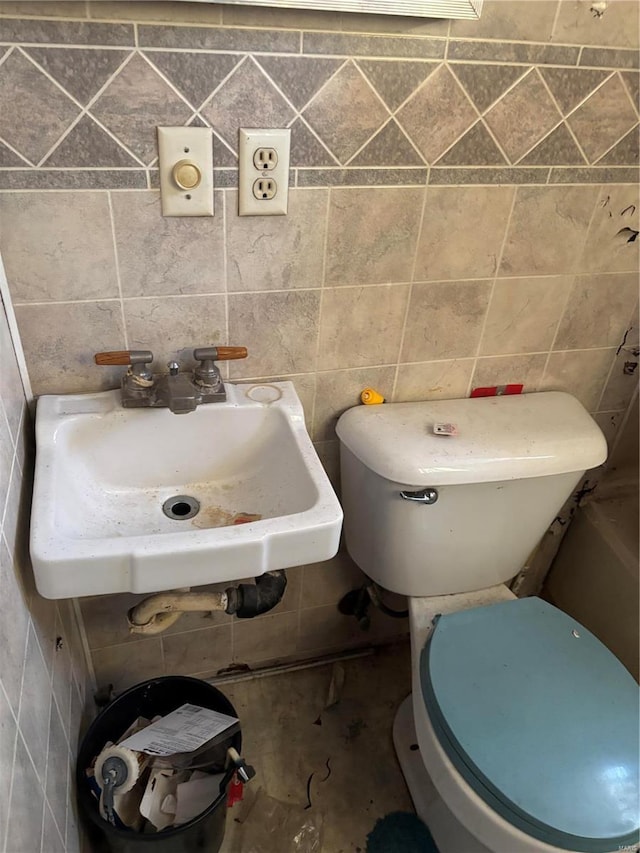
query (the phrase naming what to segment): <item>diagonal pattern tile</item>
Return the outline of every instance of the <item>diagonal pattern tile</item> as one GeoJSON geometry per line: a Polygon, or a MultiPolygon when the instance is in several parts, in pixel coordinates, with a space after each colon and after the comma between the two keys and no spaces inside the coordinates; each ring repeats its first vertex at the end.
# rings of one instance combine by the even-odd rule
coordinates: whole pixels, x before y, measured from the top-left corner
{"type": "Polygon", "coordinates": [[[48,166],[93,168],[98,167],[134,167],[139,165],[132,157],[89,116],[85,115],[54,150],[43,165],[48,166]]]}
{"type": "Polygon", "coordinates": [[[2,138],[32,162],[38,162],[46,153],[80,112],[79,108],[54,84],[19,51],[14,51],[0,67],[0,115],[2,119],[2,138]]]}
{"type": "Polygon", "coordinates": [[[454,64],[452,68],[456,76],[480,112],[484,111],[503,95],[506,90],[518,79],[526,73],[527,69],[521,66],[481,64],[454,64]]]}
{"type": "Polygon", "coordinates": [[[214,132],[213,147],[213,161],[215,167],[238,167],[237,157],[214,132]]]}
{"type": "Polygon", "coordinates": [[[341,64],[343,60],[308,57],[288,57],[260,56],[258,62],[271,78],[281,91],[298,110],[303,109],[341,64]]]}
{"type": "Polygon", "coordinates": [[[146,55],[153,63],[197,110],[239,62],[239,56],[230,54],[204,54],[188,52],[146,52],[146,55]]]}
{"type": "Polygon", "coordinates": [[[291,166],[309,167],[337,166],[337,162],[329,153],[308,128],[301,119],[296,119],[291,128],[291,166]]]}
{"type": "Polygon", "coordinates": [[[585,153],[592,163],[596,160],[632,128],[637,120],[635,112],[626,92],[618,76],[613,76],[605,83],[567,119],[569,124],[585,153]]]}
{"type": "Polygon", "coordinates": [[[376,135],[354,159],[350,161],[349,166],[423,166],[424,162],[408,140],[394,119],[391,119],[376,135]]]}
{"type": "Polygon", "coordinates": [[[431,62],[389,61],[359,59],[358,64],[391,111],[395,111],[427,78],[438,67],[438,63],[431,62]]]}
{"type": "Polygon", "coordinates": [[[609,72],[596,70],[561,68],[541,68],[541,74],[565,116],[572,110],[594,90],[607,76],[609,72]]]}
{"type": "Polygon", "coordinates": [[[253,60],[247,59],[238,67],[200,112],[207,119],[233,151],[237,150],[238,127],[286,127],[295,115],[279,92],[265,76],[253,60]]]}
{"type": "Polygon", "coordinates": [[[28,164],[10,149],[1,143],[0,144],[0,168],[15,167],[26,167],[28,164]]]}
{"type": "Polygon", "coordinates": [[[183,101],[141,56],[135,55],[132,59],[109,85],[91,108],[91,113],[145,163],[150,163],[157,153],[156,140],[156,126],[161,125],[173,126],[184,124],[190,117],[192,112],[183,101]]]}
{"type": "Polygon", "coordinates": [[[437,161],[438,166],[455,166],[476,165],[480,166],[505,165],[507,162],[481,120],[479,120],[462,138],[437,161]]]}
{"type": "Polygon", "coordinates": [[[626,72],[621,75],[626,86],[630,94],[637,112],[640,113],[640,72],[626,72]]]}
{"type": "Polygon", "coordinates": [[[550,97],[536,70],[532,70],[523,79],[488,111],[485,120],[513,164],[516,162],[532,147],[548,133],[561,117],[559,112],[550,97]]]}
{"type": "Polygon", "coordinates": [[[639,159],[639,138],[640,128],[636,126],[610,151],[601,159],[598,161],[598,165],[638,165],[639,159]]]}
{"type": "Polygon", "coordinates": [[[381,125],[388,117],[387,111],[367,81],[353,63],[349,62],[335,75],[304,111],[304,118],[341,163],[346,163],[350,158],[381,125]]]}
{"type": "Polygon", "coordinates": [[[522,165],[585,165],[585,160],[564,123],[563,123],[545,138],[521,161],[522,165]]]}
{"type": "Polygon", "coordinates": [[[88,103],[127,57],[128,52],[123,50],[44,48],[31,47],[27,49],[28,54],[52,76],[63,88],[83,105],[88,103]]]}
{"type": "Polygon", "coordinates": [[[429,163],[433,163],[456,139],[476,121],[477,115],[451,71],[442,64],[423,84],[397,114],[398,121],[429,163]]]}

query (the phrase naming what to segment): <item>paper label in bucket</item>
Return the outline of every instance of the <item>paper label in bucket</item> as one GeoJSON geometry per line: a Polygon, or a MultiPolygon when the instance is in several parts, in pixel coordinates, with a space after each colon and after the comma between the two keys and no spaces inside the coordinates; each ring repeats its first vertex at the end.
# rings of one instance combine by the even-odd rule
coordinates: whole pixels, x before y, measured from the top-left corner
{"type": "Polygon", "coordinates": [[[435,435],[452,436],[458,436],[458,429],[456,424],[448,423],[435,423],[433,426],[433,432],[435,435]]]}
{"type": "Polygon", "coordinates": [[[212,710],[187,703],[176,710],[128,738],[119,745],[133,750],[156,756],[167,756],[176,754],[193,752],[218,735],[238,723],[238,719],[212,710]]]}

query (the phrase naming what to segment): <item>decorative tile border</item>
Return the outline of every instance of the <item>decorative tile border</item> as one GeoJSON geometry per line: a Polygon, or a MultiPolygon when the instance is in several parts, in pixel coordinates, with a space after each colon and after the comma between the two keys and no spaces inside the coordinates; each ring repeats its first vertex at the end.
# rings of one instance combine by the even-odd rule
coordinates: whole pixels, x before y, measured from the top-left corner
{"type": "Polygon", "coordinates": [[[620,182],[635,181],[638,161],[638,74],[624,69],[638,66],[637,50],[409,35],[375,35],[297,30],[2,18],[0,38],[8,47],[0,55],[0,189],[137,188],[155,185],[156,148],[155,129],[157,125],[209,125],[215,129],[214,165],[220,188],[235,187],[237,128],[248,124],[292,127],[292,185],[307,187],[448,184],[514,184],[620,182]]]}

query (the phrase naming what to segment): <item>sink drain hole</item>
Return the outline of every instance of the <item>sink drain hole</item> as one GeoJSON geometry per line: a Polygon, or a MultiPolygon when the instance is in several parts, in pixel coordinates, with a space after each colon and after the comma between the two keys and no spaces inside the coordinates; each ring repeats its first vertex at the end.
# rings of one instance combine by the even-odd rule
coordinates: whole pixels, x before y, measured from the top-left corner
{"type": "Polygon", "coordinates": [[[194,497],[183,495],[178,495],[170,498],[165,501],[162,508],[165,515],[170,518],[176,520],[186,520],[192,518],[199,512],[200,506],[199,502],[194,497]]]}

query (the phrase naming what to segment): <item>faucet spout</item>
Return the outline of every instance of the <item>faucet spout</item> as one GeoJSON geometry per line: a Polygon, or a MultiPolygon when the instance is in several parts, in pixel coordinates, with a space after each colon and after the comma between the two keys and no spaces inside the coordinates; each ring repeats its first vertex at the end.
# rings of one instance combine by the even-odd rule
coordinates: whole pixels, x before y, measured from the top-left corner
{"type": "Polygon", "coordinates": [[[167,404],[173,414],[183,414],[191,412],[196,409],[198,401],[197,392],[190,378],[185,373],[176,373],[167,375],[167,404]]]}

